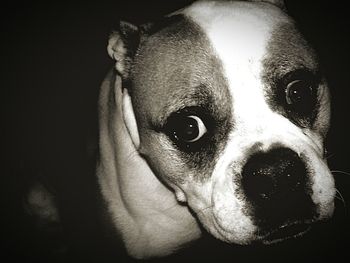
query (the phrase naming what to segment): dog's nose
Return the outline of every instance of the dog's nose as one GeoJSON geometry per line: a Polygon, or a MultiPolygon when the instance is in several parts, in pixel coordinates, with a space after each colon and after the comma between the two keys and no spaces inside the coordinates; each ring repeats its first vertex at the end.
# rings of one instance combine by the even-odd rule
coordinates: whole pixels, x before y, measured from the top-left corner
{"type": "Polygon", "coordinates": [[[242,176],[242,180],[246,195],[256,202],[264,202],[267,200],[280,199],[288,196],[303,189],[305,185],[306,175],[306,169],[304,164],[295,152],[286,148],[279,148],[264,152],[260,152],[251,156],[246,163],[243,169],[242,176]]]}
{"type": "Polygon", "coordinates": [[[248,160],[242,170],[242,184],[246,197],[253,208],[254,214],[258,219],[272,223],[280,223],[291,218],[300,219],[308,216],[312,209],[312,204],[309,187],[307,170],[305,164],[297,153],[287,148],[275,148],[266,152],[259,152],[252,155],[248,160]]]}

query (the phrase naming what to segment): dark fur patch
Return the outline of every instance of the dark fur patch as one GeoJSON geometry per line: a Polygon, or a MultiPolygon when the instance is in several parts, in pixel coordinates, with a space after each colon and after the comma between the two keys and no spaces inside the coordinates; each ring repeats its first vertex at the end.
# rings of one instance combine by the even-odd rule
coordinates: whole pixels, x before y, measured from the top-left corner
{"type": "Polygon", "coordinates": [[[293,24],[286,23],[280,25],[273,33],[270,41],[268,45],[268,53],[263,62],[264,71],[262,76],[265,86],[265,94],[268,103],[272,110],[276,111],[289,119],[296,124],[302,127],[312,127],[314,121],[317,115],[318,106],[317,97],[317,89],[320,83],[320,77],[318,62],[314,52],[296,29],[293,24]],[[289,81],[292,77],[297,78],[308,78],[310,82],[314,85],[316,94],[313,109],[307,116],[302,116],[288,106],[285,101],[286,95],[286,87],[289,81]]]}
{"type": "Polygon", "coordinates": [[[152,23],[148,23],[141,26],[140,27],[141,31],[144,35],[149,36],[154,34],[173,25],[174,24],[180,22],[183,18],[183,16],[181,15],[172,15],[174,16],[164,17],[163,17],[159,20],[152,23]]]}
{"type": "Polygon", "coordinates": [[[149,161],[152,167],[163,167],[165,163],[171,163],[176,169],[169,167],[169,171],[159,171],[160,174],[165,174],[174,181],[186,178],[188,174],[195,174],[197,178],[205,178],[209,177],[216,162],[216,157],[227,142],[227,135],[232,128],[232,103],[227,82],[222,73],[222,65],[216,57],[208,39],[199,27],[187,18],[177,15],[170,25],[157,27],[157,31],[143,37],[140,47],[136,55],[131,77],[133,95],[132,97],[140,132],[141,142],[141,151],[149,161]],[[191,107],[197,109],[210,120],[208,132],[208,139],[199,151],[186,152],[179,148],[166,134],[163,128],[168,118],[174,113],[191,107]]]}

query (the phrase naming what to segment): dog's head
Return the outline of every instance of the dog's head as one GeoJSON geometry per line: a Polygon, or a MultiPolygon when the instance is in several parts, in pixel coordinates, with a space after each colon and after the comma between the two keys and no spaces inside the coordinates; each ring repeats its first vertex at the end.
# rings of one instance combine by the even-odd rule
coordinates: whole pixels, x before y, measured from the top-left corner
{"type": "Polygon", "coordinates": [[[187,204],[207,231],[216,237],[227,242],[246,244],[254,241],[271,242],[300,234],[306,231],[311,223],[331,217],[334,206],[333,201],[335,193],[334,181],[325,161],[324,139],[329,125],[330,105],[327,85],[321,74],[315,54],[297,30],[291,18],[284,13],[281,1],[249,2],[227,1],[201,1],[169,16],[159,23],[138,27],[123,23],[120,32],[112,35],[108,48],[110,55],[117,60],[116,68],[129,92],[131,100],[126,99],[126,123],[135,145],[159,179],[173,189],[178,201],[187,204]]]}

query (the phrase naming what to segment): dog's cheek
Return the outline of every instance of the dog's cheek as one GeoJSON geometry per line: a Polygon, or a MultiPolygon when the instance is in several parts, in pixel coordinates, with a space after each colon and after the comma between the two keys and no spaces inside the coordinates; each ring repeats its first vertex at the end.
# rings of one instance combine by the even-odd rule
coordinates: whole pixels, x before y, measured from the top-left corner
{"type": "Polygon", "coordinates": [[[311,196],[313,201],[317,207],[319,219],[326,219],[330,217],[333,213],[334,207],[334,200],[336,191],[335,186],[335,182],[333,177],[326,163],[321,159],[317,157],[319,155],[312,153],[307,155],[308,157],[308,168],[311,172],[311,180],[312,194],[311,196]]]}
{"type": "Polygon", "coordinates": [[[186,172],[186,166],[181,159],[176,149],[167,136],[161,133],[150,131],[145,131],[140,134],[141,136],[141,142],[139,152],[146,160],[157,177],[163,181],[178,185],[183,183],[186,181],[186,177],[190,176],[190,172],[187,170],[186,172]]]}

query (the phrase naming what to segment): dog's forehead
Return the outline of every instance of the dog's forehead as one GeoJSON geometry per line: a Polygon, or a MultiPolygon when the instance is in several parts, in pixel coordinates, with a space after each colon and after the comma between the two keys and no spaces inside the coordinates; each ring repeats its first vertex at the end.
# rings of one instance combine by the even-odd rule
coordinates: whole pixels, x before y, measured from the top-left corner
{"type": "Polygon", "coordinates": [[[261,60],[266,53],[268,45],[272,36],[272,32],[276,30],[282,24],[290,23],[290,19],[279,9],[271,4],[234,1],[216,1],[206,2],[197,2],[184,11],[185,15],[191,18],[194,22],[200,26],[207,36],[217,55],[224,65],[227,74],[231,74],[242,69],[247,70],[245,66],[249,67],[250,73],[254,73],[260,65],[261,60]],[[231,72],[228,68],[233,67],[231,72]]]}
{"type": "Polygon", "coordinates": [[[275,105],[267,105],[266,99],[277,87],[274,82],[293,70],[300,69],[306,69],[312,72],[317,71],[317,61],[313,52],[296,28],[293,20],[276,6],[266,3],[260,3],[236,1],[206,1],[197,3],[184,10],[184,14],[192,19],[206,34],[222,66],[227,83],[234,102],[233,109],[236,113],[234,117],[239,117],[251,122],[249,114],[260,119],[263,114],[273,109],[275,105]]]}
{"type": "Polygon", "coordinates": [[[211,100],[211,105],[217,105],[217,114],[224,114],[237,108],[247,112],[245,103],[250,101],[267,108],[264,98],[263,89],[272,78],[268,77],[280,68],[287,70],[289,66],[294,66],[298,63],[308,63],[308,49],[299,47],[304,45],[290,18],[278,8],[270,4],[232,1],[200,1],[177,13],[165,27],[145,39],[136,57],[134,72],[137,76],[134,80],[136,94],[135,99],[141,99],[140,105],[152,104],[144,108],[154,111],[150,114],[157,117],[164,116],[182,107],[198,104],[200,100],[211,100]],[[296,35],[289,38],[288,48],[284,48],[285,46],[283,38],[292,34],[296,35]],[[286,62],[282,66],[275,63],[279,57],[281,62],[286,62]],[[293,57],[298,57],[299,60],[293,61],[293,57]],[[243,103],[242,107],[238,106],[239,101],[243,103]]]}
{"type": "Polygon", "coordinates": [[[236,120],[238,122],[237,116],[241,117],[246,120],[251,120],[247,114],[253,114],[266,112],[268,108],[264,100],[263,87],[261,76],[263,66],[262,62],[267,52],[267,47],[269,43],[273,32],[281,23],[289,23],[288,17],[278,8],[269,4],[244,2],[211,2],[198,2],[183,12],[204,29],[204,30],[223,66],[224,74],[234,101],[234,108],[236,120]],[[252,104],[256,110],[252,111],[252,104]]]}
{"type": "Polygon", "coordinates": [[[263,48],[266,44],[270,37],[272,30],[281,23],[291,23],[290,18],[280,9],[270,4],[258,2],[230,1],[204,1],[197,2],[182,11],[183,14],[189,17],[199,25],[205,31],[214,46],[219,42],[222,44],[231,45],[233,44],[232,48],[237,47],[244,48],[243,50],[253,47],[256,49],[259,47],[263,48]],[[260,40],[258,43],[250,42],[254,40],[260,40]],[[226,40],[225,44],[222,40],[226,40]]]}

